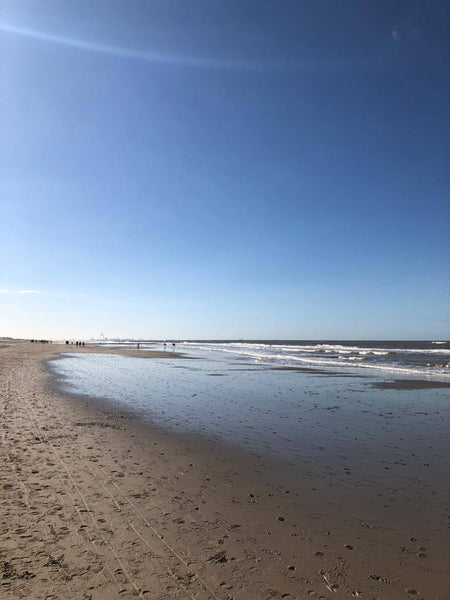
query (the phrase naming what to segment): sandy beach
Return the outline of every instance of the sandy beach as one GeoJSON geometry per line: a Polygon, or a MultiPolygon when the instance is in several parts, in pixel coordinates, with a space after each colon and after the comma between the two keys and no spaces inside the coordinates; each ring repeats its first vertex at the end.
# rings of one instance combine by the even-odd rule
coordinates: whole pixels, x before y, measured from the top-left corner
{"type": "MultiPolygon", "coordinates": [[[[300,477],[298,464],[294,475],[268,458],[190,436],[170,434],[162,428],[140,423],[125,412],[108,409],[105,403],[60,393],[44,361],[68,350],[66,345],[47,345],[7,340],[0,341],[0,429],[2,457],[0,463],[0,598],[73,599],[107,600],[112,598],[191,599],[207,600],[332,599],[359,597],[365,600],[407,599],[442,600],[449,598],[450,580],[446,550],[448,546],[445,478],[441,489],[402,479],[393,487],[389,469],[362,477],[351,476],[353,465],[348,463],[346,476],[327,475],[323,464],[307,462],[300,477]]],[[[173,353],[70,347],[70,352],[122,353],[151,360],[179,356],[173,353]]],[[[418,463],[428,464],[430,449],[409,440],[418,463]]],[[[432,430],[440,415],[431,413],[426,425],[432,430]]],[[[433,448],[441,464],[445,459],[445,448],[433,448]]]]}

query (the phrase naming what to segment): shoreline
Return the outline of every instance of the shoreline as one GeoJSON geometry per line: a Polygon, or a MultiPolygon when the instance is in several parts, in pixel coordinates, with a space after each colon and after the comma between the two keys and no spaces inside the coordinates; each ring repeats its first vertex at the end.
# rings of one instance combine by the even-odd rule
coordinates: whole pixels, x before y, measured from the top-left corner
{"type": "MultiPolygon", "coordinates": [[[[60,393],[43,362],[68,350],[66,345],[46,347],[25,342],[0,342],[2,374],[2,441],[6,459],[0,468],[3,496],[0,502],[1,525],[0,546],[3,567],[0,590],[7,597],[90,598],[94,600],[118,597],[177,598],[305,598],[342,598],[360,595],[364,598],[445,598],[449,578],[444,565],[445,538],[436,529],[427,535],[427,524],[408,523],[390,531],[389,518],[379,517],[370,521],[350,516],[365,513],[358,505],[374,491],[363,482],[342,482],[340,492],[335,481],[323,479],[319,470],[309,465],[297,487],[283,485],[284,476],[275,462],[193,436],[178,435],[138,422],[123,411],[116,411],[97,400],[60,393]],[[346,511],[339,506],[348,494],[346,511]]],[[[145,350],[134,350],[132,356],[151,358],[145,350]]],[[[169,350],[157,358],[182,358],[169,350]]],[[[70,348],[69,352],[93,352],[93,348],[70,348]]],[[[115,352],[100,348],[107,355],[115,352]]]]}

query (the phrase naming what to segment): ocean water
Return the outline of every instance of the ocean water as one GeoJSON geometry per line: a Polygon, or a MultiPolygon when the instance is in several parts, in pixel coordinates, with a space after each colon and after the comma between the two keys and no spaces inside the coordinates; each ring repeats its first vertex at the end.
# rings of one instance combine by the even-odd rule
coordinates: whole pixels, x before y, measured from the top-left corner
{"type": "MultiPolygon", "coordinates": [[[[383,463],[392,464],[392,477],[416,477],[421,470],[427,482],[437,481],[445,472],[443,448],[448,448],[448,431],[450,411],[450,389],[379,389],[373,385],[400,375],[411,380],[411,371],[418,368],[410,361],[405,375],[396,363],[394,371],[353,367],[339,368],[347,362],[333,358],[327,369],[306,370],[278,369],[280,365],[322,366],[326,359],[311,363],[318,352],[289,344],[276,344],[276,348],[261,344],[216,344],[190,343],[179,345],[193,360],[173,357],[158,359],[149,359],[110,354],[66,354],[64,358],[49,362],[63,389],[69,393],[100,399],[113,409],[130,413],[140,420],[177,433],[199,435],[209,440],[217,440],[251,452],[261,453],[291,463],[321,463],[329,468],[339,462],[343,471],[350,459],[359,466],[361,477],[371,469],[384,468],[383,463]],[[421,458],[415,457],[415,447],[421,447],[421,458]]],[[[339,344],[348,351],[347,357],[374,348],[339,344]]],[[[365,356],[394,356],[400,350],[392,350],[392,355],[360,355],[365,356]]],[[[321,344],[321,349],[329,351],[331,344],[321,344]]],[[[339,348],[331,351],[336,357],[339,348]]],[[[421,349],[421,356],[430,356],[421,349]]]]}
{"type": "MultiPolygon", "coordinates": [[[[310,341],[306,340],[272,341],[175,341],[175,348],[190,355],[214,358],[223,357],[237,358],[264,365],[308,367],[333,370],[358,371],[368,369],[381,374],[433,378],[450,379],[450,341],[310,341]]],[[[138,341],[106,341],[101,343],[111,346],[127,346],[136,344],[138,341]]],[[[164,348],[161,342],[141,341],[141,348],[150,348],[159,349],[164,348]]],[[[167,343],[166,349],[173,349],[172,341],[167,343]]]]}

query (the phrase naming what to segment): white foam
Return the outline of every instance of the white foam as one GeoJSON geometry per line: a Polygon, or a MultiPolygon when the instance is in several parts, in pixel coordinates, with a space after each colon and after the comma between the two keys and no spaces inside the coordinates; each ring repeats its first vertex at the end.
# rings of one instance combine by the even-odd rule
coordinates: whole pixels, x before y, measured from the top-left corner
{"type": "Polygon", "coordinates": [[[415,365],[401,364],[409,361],[405,358],[410,353],[421,354],[425,352],[429,354],[443,353],[439,350],[426,350],[409,348],[403,349],[363,348],[356,346],[345,346],[338,344],[299,345],[248,343],[242,342],[212,343],[205,343],[185,342],[186,347],[205,352],[218,352],[229,355],[245,356],[259,363],[290,365],[301,364],[324,367],[345,367],[350,368],[350,364],[355,368],[365,367],[364,368],[388,371],[393,371],[399,373],[427,376],[448,376],[448,370],[444,370],[437,367],[419,367],[415,365]],[[385,359],[379,357],[390,357],[385,359]]]}

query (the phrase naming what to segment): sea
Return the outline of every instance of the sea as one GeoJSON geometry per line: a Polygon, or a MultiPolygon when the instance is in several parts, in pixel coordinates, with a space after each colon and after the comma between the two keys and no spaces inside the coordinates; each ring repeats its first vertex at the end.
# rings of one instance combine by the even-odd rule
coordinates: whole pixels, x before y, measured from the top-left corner
{"type": "Polygon", "coordinates": [[[393,340],[386,341],[322,340],[205,340],[189,341],[175,340],[165,341],[137,340],[101,340],[94,342],[111,347],[134,347],[139,343],[141,348],[176,350],[192,356],[232,358],[263,365],[286,367],[303,367],[360,372],[364,368],[381,374],[434,378],[450,378],[450,341],[415,341],[393,340]]]}
{"type": "Polygon", "coordinates": [[[69,352],[48,364],[64,392],[149,425],[177,434],[193,436],[271,458],[294,465],[321,464],[323,468],[344,469],[350,459],[362,478],[372,471],[375,478],[388,465],[393,479],[401,477],[415,478],[420,471],[422,483],[437,485],[449,467],[444,459],[450,446],[448,436],[450,421],[450,342],[444,341],[265,341],[102,340],[105,348],[125,348],[162,350],[168,354],[166,358],[145,358],[146,353],[129,355],[90,352],[82,353],[69,352]],[[407,385],[396,387],[399,381],[407,385]],[[416,450],[421,447],[421,459],[416,450]]]}

